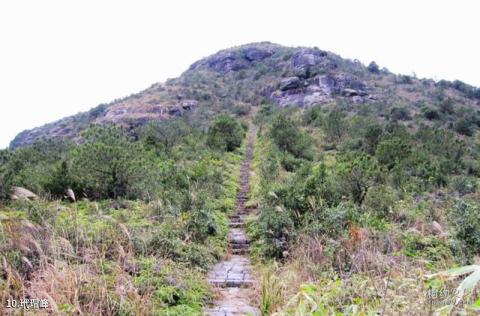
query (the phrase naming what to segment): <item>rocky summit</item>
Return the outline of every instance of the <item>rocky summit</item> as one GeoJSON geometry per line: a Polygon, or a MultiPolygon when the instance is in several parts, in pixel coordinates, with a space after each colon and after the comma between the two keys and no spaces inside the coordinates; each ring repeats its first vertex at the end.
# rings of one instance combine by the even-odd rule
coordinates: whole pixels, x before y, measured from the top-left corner
{"type": "Polygon", "coordinates": [[[30,144],[42,138],[64,138],[78,140],[81,132],[91,124],[117,124],[133,130],[149,121],[162,121],[185,115],[209,117],[219,112],[230,111],[234,106],[271,104],[282,107],[291,106],[307,107],[332,103],[344,104],[347,110],[354,114],[362,109],[362,104],[370,104],[374,108],[379,109],[381,117],[388,114],[390,109],[397,106],[407,107],[411,115],[419,114],[422,107],[430,105],[440,94],[446,96],[468,109],[474,109],[479,105],[480,95],[479,90],[462,82],[435,81],[430,79],[419,79],[414,76],[400,75],[393,74],[385,68],[380,69],[374,62],[367,66],[356,60],[345,59],[333,53],[316,48],[288,47],[266,42],[243,45],[224,50],[196,62],[178,78],[169,80],[164,83],[156,83],[143,91],[107,104],[101,104],[87,112],[77,114],[31,130],[24,131],[15,137],[10,146],[14,148],[30,144]]]}

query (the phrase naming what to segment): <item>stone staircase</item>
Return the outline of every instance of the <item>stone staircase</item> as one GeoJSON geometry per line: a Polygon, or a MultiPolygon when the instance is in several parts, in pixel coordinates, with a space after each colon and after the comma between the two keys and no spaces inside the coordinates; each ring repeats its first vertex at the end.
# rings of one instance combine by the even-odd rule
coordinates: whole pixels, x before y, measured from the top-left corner
{"type": "Polygon", "coordinates": [[[259,315],[259,310],[251,305],[251,301],[253,294],[252,286],[255,281],[251,274],[251,267],[249,258],[247,256],[249,248],[249,241],[245,231],[245,217],[248,215],[249,209],[245,207],[250,189],[250,167],[253,154],[253,149],[256,132],[254,128],[250,133],[247,148],[247,153],[240,170],[240,189],[237,195],[236,202],[236,213],[230,217],[228,238],[229,246],[229,254],[226,259],[220,262],[209,272],[208,277],[209,281],[215,288],[217,297],[212,307],[208,308],[204,310],[205,315],[216,316],[259,315]]]}

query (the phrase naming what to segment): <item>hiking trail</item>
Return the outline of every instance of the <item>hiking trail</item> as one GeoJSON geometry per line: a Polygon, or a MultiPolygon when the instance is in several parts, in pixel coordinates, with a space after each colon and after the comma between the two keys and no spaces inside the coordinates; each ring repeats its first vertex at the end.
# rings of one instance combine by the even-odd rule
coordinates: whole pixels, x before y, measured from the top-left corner
{"type": "Polygon", "coordinates": [[[244,220],[250,211],[245,206],[250,190],[250,171],[257,128],[253,127],[249,134],[246,153],[246,157],[242,163],[240,173],[240,189],[237,194],[236,203],[236,213],[230,217],[228,238],[229,246],[228,256],[223,260],[216,264],[208,274],[208,279],[211,285],[215,288],[216,298],[213,303],[213,306],[205,309],[205,314],[211,316],[260,315],[258,309],[252,306],[251,299],[254,293],[252,288],[254,281],[251,271],[250,259],[247,257],[249,245],[249,241],[245,231],[245,224],[244,220]]]}

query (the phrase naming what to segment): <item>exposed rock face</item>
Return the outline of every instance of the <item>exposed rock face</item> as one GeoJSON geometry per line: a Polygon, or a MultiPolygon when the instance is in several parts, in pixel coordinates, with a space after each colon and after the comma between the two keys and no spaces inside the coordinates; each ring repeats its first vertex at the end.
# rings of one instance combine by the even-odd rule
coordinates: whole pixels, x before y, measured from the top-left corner
{"type": "Polygon", "coordinates": [[[32,192],[24,188],[20,187],[12,187],[10,194],[10,199],[13,200],[32,200],[38,198],[38,196],[32,192]]]}
{"type": "Polygon", "coordinates": [[[288,106],[292,105],[301,106],[309,106],[326,102],[336,97],[343,97],[352,98],[353,103],[360,103],[364,101],[364,97],[368,97],[369,94],[362,89],[366,89],[366,84],[359,80],[354,76],[347,74],[340,74],[336,75],[321,75],[303,81],[296,77],[290,77],[282,80],[278,90],[274,91],[270,94],[270,99],[275,103],[281,106],[288,106]]]}
{"type": "Polygon", "coordinates": [[[361,96],[365,96],[369,94],[365,92],[366,91],[352,89],[346,88],[347,89],[343,89],[342,94],[347,97],[361,96]]]}
{"type": "Polygon", "coordinates": [[[266,49],[262,49],[255,47],[250,47],[245,50],[245,58],[249,61],[260,61],[271,56],[273,54],[273,50],[266,49]]]}
{"type": "Polygon", "coordinates": [[[290,77],[282,80],[280,86],[280,90],[283,91],[299,88],[300,84],[300,79],[297,77],[290,77]]]}
{"type": "Polygon", "coordinates": [[[227,72],[240,70],[248,67],[248,61],[243,59],[231,52],[225,52],[217,55],[215,57],[208,60],[208,66],[213,69],[217,71],[225,73],[227,72]]]}
{"type": "Polygon", "coordinates": [[[218,53],[194,63],[190,66],[190,70],[195,70],[205,66],[218,72],[222,73],[226,73],[252,67],[255,62],[260,62],[267,58],[272,56],[279,47],[278,45],[267,43],[261,43],[257,45],[246,45],[238,49],[230,49],[218,52],[218,53]]]}
{"type": "Polygon", "coordinates": [[[173,117],[179,117],[190,111],[198,107],[199,101],[191,99],[179,100],[159,100],[153,97],[149,93],[139,97],[131,97],[111,103],[98,117],[92,116],[90,112],[81,113],[31,130],[22,132],[11,142],[10,147],[14,148],[30,144],[44,137],[78,140],[80,132],[87,127],[89,123],[100,124],[116,124],[124,126],[136,126],[145,124],[150,121],[161,121],[169,119],[173,117]]]}
{"type": "Polygon", "coordinates": [[[139,123],[151,120],[163,120],[167,119],[171,116],[181,116],[186,111],[194,109],[198,105],[198,101],[194,100],[172,101],[163,102],[155,99],[149,99],[145,97],[135,100],[128,100],[128,102],[120,102],[108,108],[103,116],[94,122],[102,124],[107,123],[122,124],[127,121],[133,123],[137,122],[139,123]]]}
{"type": "Polygon", "coordinates": [[[292,66],[295,68],[304,68],[308,66],[311,66],[316,65],[321,63],[327,55],[327,53],[318,49],[305,48],[294,54],[292,58],[292,66]]]}

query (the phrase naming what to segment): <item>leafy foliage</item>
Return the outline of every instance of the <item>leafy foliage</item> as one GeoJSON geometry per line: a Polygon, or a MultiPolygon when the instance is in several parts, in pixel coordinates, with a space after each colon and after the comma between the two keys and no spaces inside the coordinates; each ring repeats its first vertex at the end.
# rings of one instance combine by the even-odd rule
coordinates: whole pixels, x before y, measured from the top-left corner
{"type": "Polygon", "coordinates": [[[285,116],[286,115],[281,114],[273,121],[271,131],[271,136],[273,140],[280,149],[285,151],[291,154],[296,157],[301,158],[305,158],[309,159],[312,155],[311,151],[312,139],[306,134],[300,130],[292,120],[285,116]]]}
{"type": "Polygon", "coordinates": [[[111,198],[140,196],[146,198],[153,196],[156,179],[155,164],[148,152],[137,143],[131,141],[126,133],[117,127],[110,126],[106,127],[95,127],[87,131],[84,135],[85,142],[74,149],[72,153],[72,170],[75,179],[85,191],[98,198],[111,198]]]}
{"type": "Polygon", "coordinates": [[[229,116],[225,115],[220,115],[222,116],[217,117],[209,128],[207,135],[207,143],[211,148],[227,151],[232,151],[240,146],[244,137],[245,133],[242,127],[236,120],[229,116]]]}

